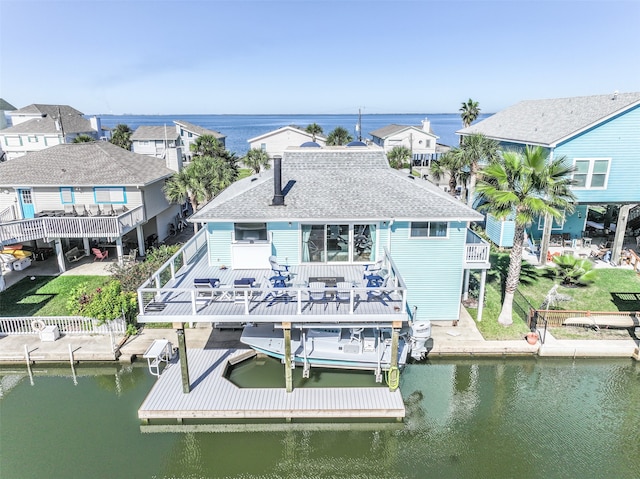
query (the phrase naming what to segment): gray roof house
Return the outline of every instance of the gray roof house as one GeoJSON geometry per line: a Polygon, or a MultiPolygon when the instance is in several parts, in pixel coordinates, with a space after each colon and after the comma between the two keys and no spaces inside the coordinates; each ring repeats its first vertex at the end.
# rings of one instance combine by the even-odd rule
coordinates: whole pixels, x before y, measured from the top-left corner
{"type": "Polygon", "coordinates": [[[108,142],[98,141],[85,143],[59,145],[29,154],[0,164],[0,246],[16,243],[26,244],[35,249],[56,249],[60,270],[64,272],[66,265],[63,250],[69,250],[72,243],[81,241],[80,249],[89,255],[91,242],[99,242],[114,246],[117,259],[123,258],[123,246],[130,245],[144,255],[145,237],[155,234],[164,239],[170,221],[179,213],[179,207],[168,203],[163,194],[163,185],[176,172],[167,167],[162,159],[130,152],[108,142]]]}
{"type": "Polygon", "coordinates": [[[15,110],[8,113],[13,126],[0,130],[0,143],[8,161],[20,156],[56,145],[66,143],[72,143],[74,139],[80,135],[86,135],[96,139],[108,139],[108,134],[103,131],[99,118],[95,117],[86,119],[81,112],[67,105],[52,105],[34,104],[15,110]]]}
{"type": "Polygon", "coordinates": [[[180,138],[181,143],[183,147],[183,162],[190,162],[192,158],[190,148],[197,138],[204,135],[211,136],[217,139],[221,147],[225,147],[225,142],[226,136],[219,132],[218,131],[210,130],[183,120],[174,120],[175,128],[180,138]]]}
{"type": "MultiPolygon", "coordinates": [[[[7,127],[7,123],[6,119],[5,112],[10,111],[16,110],[16,108],[12,105],[2,98],[0,98],[0,129],[3,129],[7,127]]],[[[0,146],[0,151],[1,149],[1,144],[0,146]]]]}

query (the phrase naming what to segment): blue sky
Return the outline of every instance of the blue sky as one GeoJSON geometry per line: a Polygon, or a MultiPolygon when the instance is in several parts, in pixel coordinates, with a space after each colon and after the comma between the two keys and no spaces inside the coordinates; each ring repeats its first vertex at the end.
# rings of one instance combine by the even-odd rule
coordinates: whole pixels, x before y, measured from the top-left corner
{"type": "Polygon", "coordinates": [[[361,107],[364,113],[455,112],[468,97],[478,101],[483,112],[491,113],[524,99],[531,99],[640,91],[640,1],[548,1],[325,0],[255,1],[125,0],[0,0],[0,96],[19,108],[32,103],[68,104],[88,114],[103,113],[167,114],[354,113],[361,107]]]}

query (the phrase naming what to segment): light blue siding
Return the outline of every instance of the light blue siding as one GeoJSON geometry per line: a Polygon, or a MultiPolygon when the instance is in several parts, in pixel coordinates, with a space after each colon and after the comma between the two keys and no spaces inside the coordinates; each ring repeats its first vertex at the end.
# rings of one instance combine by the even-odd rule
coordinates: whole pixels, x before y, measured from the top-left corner
{"type": "Polygon", "coordinates": [[[491,214],[487,214],[486,219],[486,232],[490,240],[499,247],[506,247],[508,248],[513,246],[513,238],[515,230],[515,222],[512,220],[502,220],[498,219],[491,214]]]}
{"type": "Polygon", "coordinates": [[[607,186],[606,190],[584,189],[572,189],[579,203],[634,202],[640,200],[640,171],[638,167],[640,163],[640,106],[610,120],[558,146],[554,153],[555,157],[566,156],[572,164],[574,158],[611,158],[611,162],[607,186]]]}
{"type": "Polygon", "coordinates": [[[290,226],[288,222],[280,222],[276,223],[269,223],[267,226],[269,233],[273,239],[273,244],[272,253],[276,256],[281,264],[295,265],[300,263],[300,242],[299,223],[293,221],[290,226]]]}
{"type": "Polygon", "coordinates": [[[224,266],[231,267],[231,247],[233,228],[233,223],[207,223],[208,239],[209,265],[216,267],[224,266]]]}
{"type": "Polygon", "coordinates": [[[458,320],[461,295],[466,232],[466,223],[449,223],[448,238],[409,238],[409,222],[397,222],[393,224],[390,253],[408,287],[408,300],[410,307],[417,306],[418,319],[441,320],[458,320]]]}
{"type": "MultiPolygon", "coordinates": [[[[587,207],[586,205],[577,205],[573,214],[565,214],[565,220],[562,228],[556,228],[556,222],[554,222],[554,227],[551,233],[554,234],[569,233],[572,239],[578,239],[582,237],[586,225],[587,207]]],[[[544,222],[538,218],[528,230],[536,240],[542,237],[544,222]]]]}

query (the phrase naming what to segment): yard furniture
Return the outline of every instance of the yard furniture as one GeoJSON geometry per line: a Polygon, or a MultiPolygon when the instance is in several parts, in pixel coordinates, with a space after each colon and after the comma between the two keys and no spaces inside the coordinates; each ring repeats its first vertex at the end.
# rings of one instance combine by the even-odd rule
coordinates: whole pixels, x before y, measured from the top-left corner
{"type": "Polygon", "coordinates": [[[339,308],[341,302],[350,303],[352,295],[353,284],[349,282],[342,281],[337,283],[336,288],[335,298],[336,304],[336,310],[340,309],[339,308]]]}
{"type": "Polygon", "coordinates": [[[160,376],[160,371],[159,369],[162,362],[168,364],[172,357],[172,345],[167,339],[159,339],[154,341],[145,352],[142,357],[147,359],[149,372],[156,377],[160,376]]]}
{"type": "Polygon", "coordinates": [[[288,265],[280,265],[277,260],[277,256],[270,256],[269,261],[272,270],[276,276],[284,276],[290,279],[291,274],[290,274],[288,265]]]}
{"type": "Polygon", "coordinates": [[[315,303],[325,303],[325,310],[327,306],[327,293],[326,284],[322,282],[310,282],[309,284],[308,297],[309,301],[308,305],[310,311],[315,303]]]}
{"type": "Polygon", "coordinates": [[[65,253],[66,260],[70,262],[75,262],[81,260],[85,255],[86,257],[85,250],[79,249],[78,247],[74,247],[65,253]]]}
{"type": "Polygon", "coordinates": [[[98,260],[99,258],[101,262],[102,261],[106,258],[108,258],[108,251],[107,249],[103,250],[103,251],[98,248],[92,248],[92,252],[94,255],[94,261],[98,260]]]}

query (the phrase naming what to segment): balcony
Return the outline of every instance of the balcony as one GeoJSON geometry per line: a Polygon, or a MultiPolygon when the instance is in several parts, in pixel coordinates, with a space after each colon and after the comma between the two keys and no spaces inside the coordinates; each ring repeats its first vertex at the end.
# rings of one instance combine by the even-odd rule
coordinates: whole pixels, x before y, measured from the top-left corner
{"type": "Polygon", "coordinates": [[[489,256],[490,250],[489,243],[483,239],[470,229],[468,228],[465,247],[465,269],[487,269],[490,267],[489,256]]]}
{"type": "Polygon", "coordinates": [[[269,278],[273,276],[271,269],[260,268],[248,269],[221,269],[209,266],[206,251],[206,231],[202,230],[187,243],[144,284],[138,290],[139,322],[189,322],[236,323],[259,322],[326,323],[359,324],[364,323],[389,323],[399,321],[407,321],[410,316],[406,300],[406,286],[390,256],[385,253],[384,266],[390,274],[386,287],[367,287],[364,277],[364,265],[321,264],[290,266],[291,279],[287,281],[285,287],[274,288],[269,278]],[[326,301],[319,303],[309,301],[309,281],[315,278],[335,279],[353,284],[348,300],[337,302],[335,298],[336,289],[326,288],[326,301]],[[194,287],[194,279],[217,279],[220,286],[203,291],[194,287]],[[236,281],[245,278],[254,279],[253,286],[236,286],[236,281]],[[374,290],[388,293],[382,299],[370,297],[368,293],[374,290]]]}
{"type": "MultiPolygon", "coordinates": [[[[144,221],[144,206],[140,206],[115,216],[46,216],[29,219],[13,220],[0,223],[0,244],[10,244],[39,239],[64,238],[81,238],[98,237],[115,238],[120,237],[133,229],[144,221]]],[[[9,218],[8,214],[2,218],[9,218]]]]}

